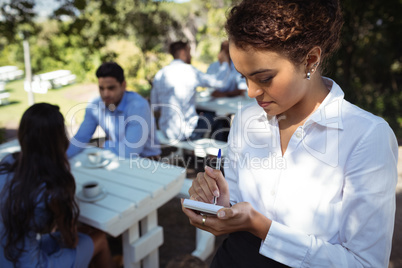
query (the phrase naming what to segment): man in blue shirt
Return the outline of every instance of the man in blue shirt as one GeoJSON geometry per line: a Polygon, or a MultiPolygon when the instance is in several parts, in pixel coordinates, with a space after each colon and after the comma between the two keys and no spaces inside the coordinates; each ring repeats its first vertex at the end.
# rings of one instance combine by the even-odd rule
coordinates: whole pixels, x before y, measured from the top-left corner
{"type": "Polygon", "coordinates": [[[87,106],[84,120],[75,136],[70,141],[70,145],[67,152],[69,158],[79,153],[86,145],[90,140],[98,125],[103,129],[106,134],[106,140],[102,147],[111,151],[121,158],[127,158],[140,156],[145,157],[154,158],[160,155],[160,146],[155,134],[155,122],[148,103],[145,99],[135,92],[126,91],[126,83],[123,69],[116,63],[112,62],[102,63],[96,72],[98,80],[100,96],[91,101],[87,106]]]}

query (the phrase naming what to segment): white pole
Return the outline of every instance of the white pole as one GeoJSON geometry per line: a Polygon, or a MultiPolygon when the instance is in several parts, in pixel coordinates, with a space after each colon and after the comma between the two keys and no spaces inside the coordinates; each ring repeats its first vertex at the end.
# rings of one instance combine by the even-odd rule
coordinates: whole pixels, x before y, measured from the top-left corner
{"type": "Polygon", "coordinates": [[[30,51],[29,44],[28,40],[24,37],[23,44],[24,55],[25,69],[25,86],[27,87],[28,95],[28,103],[30,106],[34,104],[35,102],[34,95],[32,91],[32,74],[30,58],[30,51]]]}

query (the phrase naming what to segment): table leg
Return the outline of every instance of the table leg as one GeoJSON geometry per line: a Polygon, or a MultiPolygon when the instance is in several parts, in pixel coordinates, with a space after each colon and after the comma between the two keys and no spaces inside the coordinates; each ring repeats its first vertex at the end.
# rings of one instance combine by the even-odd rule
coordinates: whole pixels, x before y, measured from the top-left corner
{"type": "Polygon", "coordinates": [[[123,233],[123,249],[124,267],[137,268],[143,267],[146,268],[159,268],[159,255],[158,250],[159,246],[163,244],[163,228],[157,225],[157,210],[154,210],[139,222],[132,226],[130,229],[123,233]]]}
{"type": "MultiPolygon", "coordinates": [[[[159,227],[158,226],[157,214],[157,210],[152,211],[145,219],[141,221],[141,233],[144,234],[149,232],[155,228],[159,227]]],[[[144,268],[152,268],[159,267],[159,255],[158,248],[157,248],[153,251],[147,256],[143,259],[144,268]]]]}
{"type": "Polygon", "coordinates": [[[137,222],[126,231],[124,232],[122,237],[123,239],[123,252],[124,268],[139,268],[141,267],[141,263],[140,261],[136,263],[132,263],[132,252],[131,243],[139,239],[140,235],[138,222],[137,222]]]}
{"type": "Polygon", "coordinates": [[[159,255],[158,248],[151,253],[143,260],[144,268],[155,268],[159,267],[159,255]]]}

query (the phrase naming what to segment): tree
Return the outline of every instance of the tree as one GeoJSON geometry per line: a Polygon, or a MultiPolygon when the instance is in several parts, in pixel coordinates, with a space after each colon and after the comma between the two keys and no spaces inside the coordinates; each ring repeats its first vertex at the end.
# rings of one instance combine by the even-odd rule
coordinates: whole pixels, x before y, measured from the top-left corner
{"type": "MultiPolygon", "coordinates": [[[[216,59],[220,42],[225,38],[224,25],[229,7],[240,0],[192,0],[187,3],[179,4],[168,1],[144,0],[58,0],[61,5],[45,23],[35,21],[34,0],[10,0],[0,4],[0,50],[0,64],[22,61],[21,32],[30,33],[34,73],[61,67],[72,68],[84,79],[93,78],[93,71],[104,60],[119,60],[123,62],[130,76],[132,88],[150,89],[154,74],[171,59],[167,52],[169,42],[187,38],[193,46],[195,59],[209,63],[216,59]]],[[[342,0],[345,21],[342,37],[342,44],[336,55],[328,62],[325,74],[337,81],[345,91],[346,99],[371,112],[385,118],[399,137],[402,137],[402,98],[400,87],[402,79],[402,54],[401,48],[402,24],[402,2],[398,0],[360,2],[352,0],[342,0]]]]}
{"type": "Polygon", "coordinates": [[[34,13],[35,0],[14,0],[13,1],[5,2],[0,6],[0,32],[2,33],[2,37],[7,39],[9,43],[15,42],[18,31],[21,29],[21,26],[25,26],[26,30],[30,30],[26,25],[32,25],[36,14],[34,13]]]}
{"type": "Polygon", "coordinates": [[[342,36],[342,44],[338,52],[328,65],[328,74],[336,80],[344,90],[346,99],[369,111],[386,119],[398,136],[402,138],[402,109],[399,104],[402,100],[402,93],[400,89],[402,78],[402,53],[400,49],[402,41],[402,19],[400,15],[402,11],[402,4],[399,0],[361,2],[350,0],[342,1],[345,21],[342,36]]]}

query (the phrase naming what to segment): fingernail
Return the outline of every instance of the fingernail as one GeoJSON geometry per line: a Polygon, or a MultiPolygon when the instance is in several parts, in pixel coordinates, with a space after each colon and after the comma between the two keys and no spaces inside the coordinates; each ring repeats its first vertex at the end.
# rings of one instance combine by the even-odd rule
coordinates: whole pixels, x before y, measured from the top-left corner
{"type": "Polygon", "coordinates": [[[220,219],[221,218],[225,216],[225,212],[223,211],[219,211],[217,215],[220,219]]]}
{"type": "Polygon", "coordinates": [[[213,169],[211,167],[207,166],[205,166],[205,170],[211,171],[212,173],[213,169]]]}
{"type": "Polygon", "coordinates": [[[214,196],[219,197],[220,195],[218,190],[215,190],[213,193],[214,196]]]}

